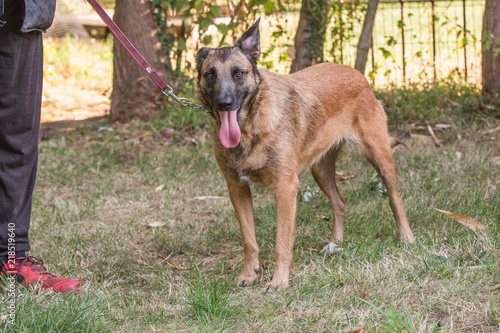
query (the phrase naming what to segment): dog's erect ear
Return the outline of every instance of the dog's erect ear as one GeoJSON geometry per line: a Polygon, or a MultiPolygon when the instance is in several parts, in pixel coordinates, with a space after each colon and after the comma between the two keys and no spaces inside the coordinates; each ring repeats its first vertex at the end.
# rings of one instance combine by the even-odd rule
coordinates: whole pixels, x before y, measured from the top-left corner
{"type": "Polygon", "coordinates": [[[209,48],[204,47],[198,51],[196,58],[196,66],[198,73],[200,73],[203,63],[205,60],[210,50],[209,48]]]}
{"type": "Polygon", "coordinates": [[[235,47],[237,47],[248,57],[254,61],[257,62],[260,56],[260,35],[259,26],[260,18],[258,18],[254,24],[244,33],[240,39],[236,42],[235,47]]]}

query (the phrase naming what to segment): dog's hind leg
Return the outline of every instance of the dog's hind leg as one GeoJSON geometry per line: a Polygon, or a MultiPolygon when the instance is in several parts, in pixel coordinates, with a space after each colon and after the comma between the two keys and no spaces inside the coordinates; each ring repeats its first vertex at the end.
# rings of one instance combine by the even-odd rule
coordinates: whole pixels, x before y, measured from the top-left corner
{"type": "Polygon", "coordinates": [[[400,239],[412,243],[416,240],[408,223],[403,202],[398,192],[396,177],[396,170],[388,138],[384,132],[380,131],[372,131],[369,133],[370,137],[362,137],[362,151],[364,155],[377,171],[381,178],[387,191],[389,198],[389,203],[396,221],[400,239]]]}
{"type": "Polygon", "coordinates": [[[329,200],[332,207],[334,219],[331,243],[324,250],[328,249],[331,255],[339,250],[334,244],[343,240],[344,227],[345,221],[345,205],[346,201],[336,183],[336,160],[341,150],[341,146],[336,146],[331,148],[329,152],[325,155],[311,167],[311,171],[314,178],[321,190],[325,193],[329,200]]]}
{"type": "Polygon", "coordinates": [[[238,278],[238,285],[244,287],[253,285],[257,281],[259,268],[258,254],[259,250],[256,240],[254,222],[253,208],[250,188],[248,184],[240,181],[236,175],[226,174],[226,181],[231,201],[239,221],[242,237],[245,257],[243,274],[238,278]]]}

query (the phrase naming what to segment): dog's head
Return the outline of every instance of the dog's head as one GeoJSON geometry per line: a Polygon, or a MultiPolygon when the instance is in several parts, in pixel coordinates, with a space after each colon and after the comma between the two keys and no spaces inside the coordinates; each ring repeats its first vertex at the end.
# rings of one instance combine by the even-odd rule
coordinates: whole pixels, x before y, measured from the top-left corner
{"type": "Polygon", "coordinates": [[[198,51],[196,60],[198,75],[198,86],[199,98],[210,111],[220,118],[220,124],[219,137],[222,144],[227,148],[233,148],[239,145],[241,135],[240,126],[238,122],[249,110],[248,105],[248,100],[259,84],[260,78],[256,65],[260,55],[260,45],[259,18],[242,36],[233,47],[226,47],[214,49],[204,47],[198,51]]]}

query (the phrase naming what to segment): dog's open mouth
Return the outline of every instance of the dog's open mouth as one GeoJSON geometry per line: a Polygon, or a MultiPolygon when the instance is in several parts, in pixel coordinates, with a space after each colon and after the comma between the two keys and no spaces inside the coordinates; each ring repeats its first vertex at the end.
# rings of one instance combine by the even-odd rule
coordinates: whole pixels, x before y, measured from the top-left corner
{"type": "Polygon", "coordinates": [[[227,148],[233,148],[239,145],[241,136],[241,132],[237,120],[237,116],[239,109],[231,111],[219,111],[219,113],[221,124],[219,135],[220,140],[223,146],[227,148]]]}

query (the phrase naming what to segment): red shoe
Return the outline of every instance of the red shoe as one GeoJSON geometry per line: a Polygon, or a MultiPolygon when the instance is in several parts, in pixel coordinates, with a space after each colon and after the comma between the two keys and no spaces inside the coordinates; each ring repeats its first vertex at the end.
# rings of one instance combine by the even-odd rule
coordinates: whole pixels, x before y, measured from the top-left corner
{"type": "Polygon", "coordinates": [[[83,280],[62,278],[48,272],[44,267],[43,261],[37,258],[30,256],[20,257],[15,254],[15,258],[8,260],[0,273],[0,275],[9,276],[14,275],[19,283],[24,286],[31,286],[39,284],[39,290],[46,290],[51,289],[55,292],[65,292],[74,291],[77,293],[81,292],[80,285],[83,284],[83,280]]]}

